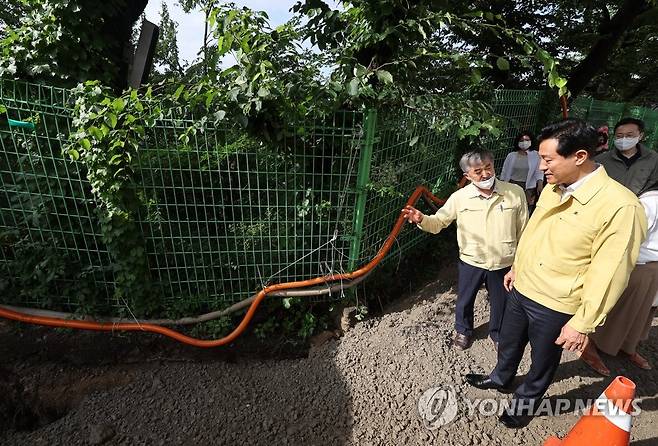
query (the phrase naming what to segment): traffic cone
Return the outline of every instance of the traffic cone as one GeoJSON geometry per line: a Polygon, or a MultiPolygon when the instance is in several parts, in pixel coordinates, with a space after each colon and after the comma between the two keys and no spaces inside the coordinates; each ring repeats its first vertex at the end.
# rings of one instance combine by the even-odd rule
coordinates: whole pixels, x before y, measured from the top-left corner
{"type": "Polygon", "coordinates": [[[553,436],[544,441],[544,446],[628,446],[630,438],[632,404],[635,394],[636,385],[627,377],[617,376],[592,406],[580,419],[563,440],[553,436]]]}

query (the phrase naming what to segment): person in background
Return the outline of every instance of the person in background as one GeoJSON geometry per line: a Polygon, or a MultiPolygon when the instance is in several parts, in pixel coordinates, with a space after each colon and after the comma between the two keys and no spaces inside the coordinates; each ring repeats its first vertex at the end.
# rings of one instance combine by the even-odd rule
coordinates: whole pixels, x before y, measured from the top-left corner
{"type": "Polygon", "coordinates": [[[608,150],[608,143],[609,139],[608,135],[609,129],[607,125],[606,126],[602,126],[598,128],[598,145],[596,149],[596,156],[608,150]]]}
{"type": "Polygon", "coordinates": [[[567,119],[544,127],[539,137],[540,168],[544,173],[549,186],[545,187],[537,203],[536,209],[521,237],[512,268],[505,278],[505,288],[510,291],[501,328],[497,364],[489,375],[471,373],[464,376],[466,382],[477,388],[503,391],[512,384],[527,345],[531,345],[531,365],[521,385],[515,390],[510,408],[498,418],[505,427],[520,428],[540,404],[555,375],[563,350],[582,351],[588,340],[587,335],[602,323],[625,289],[647,229],[646,217],[640,201],[630,191],[608,176],[605,169],[592,160],[599,137],[594,127],[579,119],[567,119]]]}
{"type": "Polygon", "coordinates": [[[460,255],[458,265],[458,295],[456,306],[454,347],[464,350],[470,347],[474,328],[474,305],[477,293],[482,284],[486,284],[490,303],[489,335],[497,349],[501,321],[508,293],[503,286],[503,279],[513,261],[517,244],[528,218],[527,204],[523,190],[518,186],[496,179],[492,153],[474,151],[463,155],[459,164],[465,176],[471,183],[452,194],[441,208],[433,215],[426,215],[411,206],[407,206],[401,211],[409,223],[415,224],[424,231],[436,234],[456,220],[457,224],[457,236],[460,255]]]}
{"type": "Polygon", "coordinates": [[[596,161],[604,166],[609,176],[631,190],[634,194],[638,196],[658,185],[658,154],[641,144],[644,134],[645,125],[643,121],[635,118],[623,118],[614,126],[614,144],[616,149],[604,152],[597,156],[596,161]]]}
{"type": "Polygon", "coordinates": [[[590,342],[580,356],[582,360],[601,375],[609,376],[610,372],[599,355],[597,349],[613,356],[622,354],[632,363],[643,370],[652,370],[649,362],[636,351],[640,341],[647,339],[656,310],[654,301],[658,293],[658,191],[649,191],[642,194],[639,198],[645,210],[648,223],[647,238],[641,246],[639,256],[629,280],[628,286],[606,319],[604,325],[598,327],[595,332],[589,336],[590,342]]]}
{"type": "Polygon", "coordinates": [[[539,168],[540,161],[539,156],[535,150],[531,150],[534,144],[534,139],[532,134],[528,132],[520,132],[514,140],[513,149],[507,156],[504,162],[501,174],[501,180],[516,184],[523,188],[526,194],[526,199],[531,210],[533,209],[537,198],[541,192],[543,187],[543,174],[539,168]]]}

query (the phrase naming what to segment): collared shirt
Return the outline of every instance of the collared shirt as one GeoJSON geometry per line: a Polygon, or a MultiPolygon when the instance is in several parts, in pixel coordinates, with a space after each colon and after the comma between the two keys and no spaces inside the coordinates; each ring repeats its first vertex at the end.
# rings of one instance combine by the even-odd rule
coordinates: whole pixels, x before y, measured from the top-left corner
{"type": "Polygon", "coordinates": [[[559,188],[562,194],[561,198],[561,202],[565,202],[568,197],[572,195],[575,190],[584,184],[587,180],[591,178],[601,166],[597,164],[597,168],[593,171],[586,175],[582,178],[568,186],[564,186],[560,185],[559,188]]]}
{"type": "Polygon", "coordinates": [[[465,188],[467,191],[469,198],[479,198],[487,200],[493,198],[497,195],[502,195],[499,186],[500,181],[494,181],[494,186],[490,195],[484,194],[480,189],[476,187],[472,184],[467,185],[465,188]],[[467,187],[472,186],[474,187],[467,187]]]}
{"type": "Polygon", "coordinates": [[[647,223],[644,211],[638,199],[629,190],[610,178],[604,168],[598,168],[590,178],[573,192],[565,201],[561,201],[562,194],[558,186],[544,188],[526,230],[520,240],[513,266],[516,276],[514,287],[524,295],[542,305],[556,311],[573,315],[569,322],[569,326],[582,333],[589,333],[604,322],[606,317],[626,287],[628,279],[638,257],[639,249],[647,231],[647,223]]]}
{"type": "Polygon", "coordinates": [[[457,220],[457,237],[461,260],[470,265],[489,270],[501,269],[511,265],[515,254],[518,241],[528,219],[527,203],[523,189],[516,185],[496,180],[491,197],[485,197],[472,183],[452,194],[441,208],[433,215],[426,215],[418,227],[427,232],[437,233],[457,220]]]}

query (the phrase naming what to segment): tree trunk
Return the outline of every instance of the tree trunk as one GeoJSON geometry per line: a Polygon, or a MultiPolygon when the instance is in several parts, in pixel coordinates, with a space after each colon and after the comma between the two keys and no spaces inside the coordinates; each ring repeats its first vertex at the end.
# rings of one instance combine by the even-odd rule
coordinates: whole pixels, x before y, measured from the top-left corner
{"type": "Polygon", "coordinates": [[[203,65],[204,75],[207,76],[209,71],[208,52],[208,24],[209,18],[210,8],[207,8],[205,12],[204,27],[203,51],[203,65]]]}
{"type": "MultiPolygon", "coordinates": [[[[149,0],[125,0],[113,2],[114,7],[105,9],[103,26],[98,29],[98,36],[105,44],[105,56],[118,68],[116,76],[112,81],[112,86],[118,93],[127,87],[128,72],[134,50],[131,43],[133,25],[143,13],[149,0]]],[[[85,11],[97,8],[97,3],[86,1],[81,3],[81,16],[92,16],[85,11]]],[[[105,68],[99,65],[98,70],[102,70],[105,68]]]]}
{"type": "Polygon", "coordinates": [[[568,80],[568,86],[573,98],[579,95],[585,88],[592,78],[594,78],[605,66],[615,46],[627,30],[631,29],[635,18],[650,8],[649,2],[645,0],[625,0],[618,12],[611,18],[607,26],[602,27],[602,34],[598,41],[594,44],[589,53],[572,71],[568,80]]]}

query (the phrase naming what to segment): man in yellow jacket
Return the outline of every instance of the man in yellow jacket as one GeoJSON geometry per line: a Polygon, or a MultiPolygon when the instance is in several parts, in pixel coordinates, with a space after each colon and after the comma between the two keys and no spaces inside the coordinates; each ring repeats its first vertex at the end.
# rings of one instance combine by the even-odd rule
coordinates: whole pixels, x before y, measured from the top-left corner
{"type": "Polygon", "coordinates": [[[500,420],[506,427],[521,427],[541,401],[559,366],[562,350],[583,351],[589,334],[601,324],[624,290],[639,253],[639,249],[647,230],[646,218],[640,202],[632,192],[609,177],[604,168],[592,160],[597,144],[597,133],[595,128],[581,120],[567,119],[545,127],[539,137],[540,169],[545,173],[548,185],[541,194],[536,208],[520,240],[512,269],[505,277],[505,288],[511,290],[502,323],[497,365],[490,375],[466,374],[466,381],[477,388],[502,390],[511,385],[527,344],[531,345],[531,367],[523,382],[516,390],[509,410],[501,415],[500,420]]]}
{"type": "Polygon", "coordinates": [[[463,350],[469,347],[472,339],[474,319],[474,304],[477,292],[484,282],[487,287],[490,305],[489,333],[494,345],[498,346],[500,326],[508,293],[503,286],[503,278],[509,270],[513,260],[519,238],[527,222],[528,212],[524,189],[516,185],[498,180],[494,175],[493,155],[489,152],[472,151],[463,155],[460,161],[460,167],[471,184],[453,193],[435,215],[425,215],[409,205],[402,212],[410,223],[415,223],[422,230],[436,234],[456,220],[460,259],[458,265],[458,297],[456,305],[454,346],[463,350]]]}

